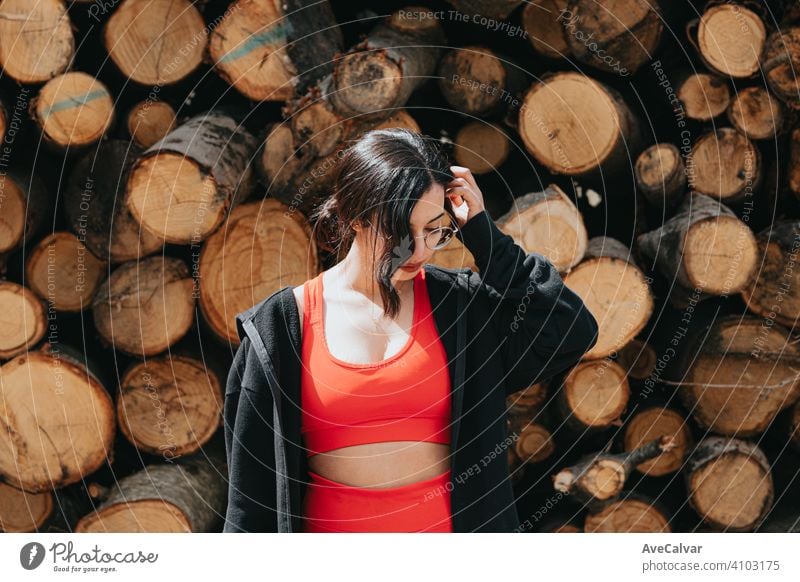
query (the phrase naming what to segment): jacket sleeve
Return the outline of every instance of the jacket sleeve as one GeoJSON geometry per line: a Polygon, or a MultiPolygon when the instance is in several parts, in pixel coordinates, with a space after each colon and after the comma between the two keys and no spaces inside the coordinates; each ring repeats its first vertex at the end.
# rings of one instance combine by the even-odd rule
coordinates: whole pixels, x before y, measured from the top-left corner
{"type": "Polygon", "coordinates": [[[248,337],[245,336],[235,354],[233,363],[227,377],[223,411],[224,423],[224,436],[229,477],[227,504],[223,533],[266,532],[277,532],[275,459],[272,420],[272,396],[262,369],[248,337]]]}
{"type": "Polygon", "coordinates": [[[597,321],[577,294],[564,285],[563,280],[550,260],[538,253],[526,253],[510,236],[499,229],[485,209],[466,222],[456,235],[474,256],[479,273],[472,272],[468,280],[473,300],[486,309],[485,315],[497,338],[498,348],[507,374],[505,378],[506,393],[510,394],[553,376],[577,363],[585,352],[596,344],[599,330],[597,321]]]}

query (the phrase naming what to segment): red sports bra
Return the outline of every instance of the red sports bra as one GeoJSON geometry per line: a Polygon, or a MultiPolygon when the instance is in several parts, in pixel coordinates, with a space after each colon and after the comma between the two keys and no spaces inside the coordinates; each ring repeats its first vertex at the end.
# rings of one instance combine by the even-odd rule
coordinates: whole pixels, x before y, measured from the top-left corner
{"type": "Polygon", "coordinates": [[[426,287],[424,268],[413,279],[414,308],[412,329],[408,340],[401,350],[383,361],[365,364],[345,362],[332,355],[328,349],[323,331],[322,304],[322,273],[305,283],[302,340],[301,401],[302,415],[301,428],[308,456],[342,447],[366,443],[404,440],[449,443],[451,418],[450,400],[451,396],[447,357],[436,328],[426,287]]]}

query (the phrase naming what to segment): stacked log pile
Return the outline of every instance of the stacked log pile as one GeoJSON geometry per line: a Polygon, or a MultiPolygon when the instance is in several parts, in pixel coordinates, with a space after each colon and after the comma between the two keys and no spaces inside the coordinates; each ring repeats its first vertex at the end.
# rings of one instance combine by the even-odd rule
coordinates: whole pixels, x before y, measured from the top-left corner
{"type": "MultiPolygon", "coordinates": [[[[800,529],[800,351],[796,329],[800,306],[800,83],[800,11],[795,2],[751,0],[617,1],[610,10],[593,0],[429,0],[415,5],[356,2],[149,0],[102,1],[4,0],[0,3],[0,422],[0,531],[220,531],[227,496],[222,424],[223,383],[239,340],[233,317],[284,286],[296,286],[334,264],[333,249],[316,242],[312,211],[330,195],[332,172],[347,145],[371,129],[400,126],[431,136],[477,177],[490,215],[524,250],[549,257],[570,289],[579,294],[600,324],[598,343],[573,367],[507,398],[509,468],[523,531],[790,531],[800,529]]],[[[477,268],[470,253],[457,240],[433,256],[440,266],[477,268]]]]}

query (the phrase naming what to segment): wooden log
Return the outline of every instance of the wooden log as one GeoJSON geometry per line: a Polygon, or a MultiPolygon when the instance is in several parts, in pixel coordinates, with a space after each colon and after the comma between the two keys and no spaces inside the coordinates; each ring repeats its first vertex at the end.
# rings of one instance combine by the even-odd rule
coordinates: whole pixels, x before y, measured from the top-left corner
{"type": "Polygon", "coordinates": [[[318,80],[331,72],[336,55],[343,50],[343,37],[328,1],[290,0],[279,3],[254,0],[238,0],[229,6],[222,19],[209,35],[208,51],[214,71],[245,96],[255,101],[283,101],[303,93],[318,80]]]}
{"type": "Polygon", "coordinates": [[[189,0],[124,0],[114,10],[103,29],[103,42],[111,59],[124,76],[143,85],[156,85],[160,86],[173,84],[187,77],[199,67],[208,41],[206,26],[201,14],[189,0]]]}
{"type": "Polygon", "coordinates": [[[755,237],[749,227],[738,219],[736,215],[722,203],[702,194],[691,192],[680,205],[675,215],[656,230],[640,235],[636,238],[637,246],[642,255],[654,261],[658,269],[667,280],[684,288],[706,296],[736,294],[745,287],[755,273],[758,261],[758,250],[755,237]]]}
{"type": "Polygon", "coordinates": [[[0,336],[0,360],[10,359],[33,349],[44,336],[47,328],[47,316],[45,304],[36,294],[26,287],[10,281],[0,281],[0,310],[3,314],[3,332],[0,336]]]}
{"type": "Polygon", "coordinates": [[[584,532],[605,533],[671,533],[670,518],[660,503],[644,495],[631,492],[620,499],[612,502],[598,512],[588,514],[585,519],[584,532]]]}
{"type": "Polygon", "coordinates": [[[219,531],[219,522],[224,515],[227,491],[225,458],[222,453],[205,450],[169,463],[150,464],[140,471],[119,480],[96,510],[79,521],[75,533],[119,532],[124,533],[201,533],[219,531]]]}
{"type": "Polygon", "coordinates": [[[679,204],[685,192],[688,179],[686,175],[686,167],[677,147],[670,143],[657,143],[644,150],[636,160],[634,171],[636,178],[636,185],[647,201],[655,207],[665,210],[672,210],[679,204]]]}
{"type": "Polygon", "coordinates": [[[534,404],[530,405],[518,403],[512,403],[507,410],[507,425],[509,434],[514,440],[513,452],[517,460],[523,464],[538,463],[550,457],[555,452],[556,446],[541,404],[534,404]]]}
{"type": "Polygon", "coordinates": [[[744,88],[736,95],[727,111],[728,118],[732,125],[751,140],[761,140],[772,139],[785,131],[784,108],[783,104],[771,96],[767,89],[757,86],[744,88]]]}
{"type": "Polygon", "coordinates": [[[478,45],[451,48],[442,58],[437,69],[438,84],[445,101],[456,110],[469,116],[490,117],[500,114],[519,101],[520,93],[528,83],[527,76],[523,70],[515,66],[508,56],[496,52],[485,46],[478,45]]]}
{"type": "Polygon", "coordinates": [[[724,127],[700,136],[693,145],[687,164],[689,168],[689,186],[695,191],[720,200],[727,205],[740,203],[759,190],[763,180],[763,171],[760,151],[746,136],[732,128],[724,127]]]}
{"type": "Polygon", "coordinates": [[[23,533],[36,531],[46,522],[53,512],[53,494],[50,490],[39,493],[29,493],[0,482],[0,532],[9,533],[23,533]]]}
{"type": "Polygon", "coordinates": [[[768,85],[777,98],[793,110],[800,110],[800,83],[797,79],[796,71],[800,68],[800,26],[790,26],[772,32],[767,39],[761,66],[768,85]]]}
{"type": "Polygon", "coordinates": [[[712,1],[708,2],[700,18],[692,20],[686,24],[686,34],[689,41],[695,48],[699,57],[710,70],[725,77],[740,79],[751,78],[758,74],[761,57],[765,47],[767,36],[767,29],[759,14],[742,3],[712,1]]]}
{"type": "Polygon", "coordinates": [[[164,101],[156,101],[152,102],[145,100],[134,105],[129,112],[127,118],[127,125],[128,133],[136,144],[143,148],[148,148],[171,132],[176,126],[176,113],[170,104],[164,101]]]}
{"type": "Polygon", "coordinates": [[[20,83],[32,84],[45,82],[67,71],[74,57],[75,44],[71,22],[65,4],[62,0],[43,0],[35,2],[28,0],[5,0],[0,7],[0,65],[5,73],[20,83]]]}
{"type": "Polygon", "coordinates": [[[654,301],[649,280],[637,265],[627,246],[614,239],[600,236],[589,239],[583,260],[564,277],[564,283],[581,298],[597,320],[600,328],[598,340],[594,347],[583,355],[585,359],[604,358],[613,354],[641,332],[653,313],[654,301]]]}
{"type": "Polygon", "coordinates": [[[774,224],[762,230],[757,236],[759,249],[760,265],[754,277],[745,288],[741,290],[740,294],[748,309],[768,321],[774,321],[791,329],[796,325],[800,316],[800,271],[795,268],[800,237],[800,223],[796,220],[783,219],[776,220],[774,224]]]}
{"type": "Polygon", "coordinates": [[[519,5],[523,3],[522,0],[447,0],[447,2],[459,11],[470,16],[475,15],[481,15],[493,19],[506,19],[519,5]]]}
{"type": "Polygon", "coordinates": [[[39,94],[30,102],[30,114],[40,128],[43,139],[54,149],[71,150],[75,148],[83,148],[100,140],[109,129],[115,120],[114,104],[111,93],[103,83],[94,77],[83,72],[75,71],[62,74],[50,80],[40,89],[39,94]]]}
{"type": "Polygon", "coordinates": [[[636,449],[652,439],[661,435],[665,435],[671,438],[674,445],[669,451],[665,451],[657,457],[645,460],[634,467],[640,472],[645,475],[657,477],[667,475],[681,469],[685,458],[694,445],[692,436],[687,420],[680,411],[672,407],[655,404],[638,408],[625,423],[623,442],[624,450],[630,452],[636,449]]]}
{"type": "Polygon", "coordinates": [[[577,502],[587,507],[601,509],[601,505],[618,498],[635,467],[644,462],[658,458],[664,453],[674,450],[677,445],[669,435],[663,435],[627,452],[616,454],[601,452],[584,456],[577,464],[563,469],[552,477],[554,489],[569,495],[577,502]]]}
{"type": "Polygon", "coordinates": [[[543,383],[536,383],[524,389],[507,396],[506,401],[507,407],[515,406],[519,406],[527,408],[539,406],[543,405],[547,397],[547,386],[543,383]]]}
{"type": "Polygon", "coordinates": [[[434,19],[427,18],[419,11],[400,10],[393,13],[376,26],[365,38],[337,59],[333,72],[322,79],[305,94],[289,101],[282,111],[285,118],[290,120],[296,143],[311,150],[312,157],[323,157],[333,152],[337,145],[358,131],[358,124],[383,121],[399,108],[404,106],[412,92],[435,73],[441,50],[446,41],[441,25],[434,19]]]}
{"type": "Polygon", "coordinates": [[[532,0],[526,3],[521,14],[521,22],[527,38],[536,52],[552,59],[565,59],[569,54],[569,47],[565,38],[559,20],[567,6],[569,0],[532,0]]]}
{"type": "Polygon", "coordinates": [[[255,138],[232,117],[223,112],[206,111],[191,118],[147,149],[133,165],[127,182],[125,202],[135,220],[146,230],[163,241],[178,244],[198,244],[221,225],[230,208],[243,201],[251,194],[255,180],[251,161],[257,146],[255,138]]]}
{"type": "Polygon", "coordinates": [[[679,150],[673,143],[657,143],[644,150],[637,159],[634,170],[637,187],[648,202],[655,207],[664,210],[672,210],[679,204],[685,193],[688,179],[684,162],[679,150]]]}
{"type": "Polygon", "coordinates": [[[564,30],[564,37],[572,55],[581,62],[604,71],[618,74],[625,77],[633,74],[645,63],[650,61],[660,41],[663,29],[662,16],[658,4],[642,0],[626,0],[606,6],[591,0],[570,0],[565,11],[559,15],[559,21],[564,30]]]}
{"type": "Polygon", "coordinates": [[[130,166],[142,150],[132,142],[114,139],[102,142],[79,158],[70,173],[64,192],[64,209],[69,227],[95,256],[117,263],[150,253],[161,247],[162,243],[139,226],[121,201],[130,166]]]}
{"type": "Polygon", "coordinates": [[[170,353],[133,364],[126,370],[121,380],[116,412],[121,433],[139,450],[155,455],[162,455],[171,458],[192,454],[205,445],[221,425],[223,400],[222,385],[224,380],[202,360],[170,350],[170,353]]]}
{"type": "Polygon", "coordinates": [[[657,355],[651,345],[645,341],[637,338],[633,338],[618,351],[616,360],[623,368],[629,378],[637,380],[643,380],[649,377],[655,367],[657,360],[657,355]]]}
{"type": "Polygon", "coordinates": [[[675,93],[680,101],[687,118],[700,123],[706,123],[717,118],[726,111],[730,104],[731,98],[730,88],[727,80],[715,74],[702,71],[682,70],[676,75],[675,86],[675,93]]]}
{"type": "Polygon", "coordinates": [[[762,319],[753,316],[728,314],[715,319],[713,323],[693,330],[688,336],[677,360],[673,379],[667,382],[678,386],[679,396],[698,424],[718,434],[742,437],[755,435],[764,431],[781,410],[794,403],[800,396],[800,375],[795,370],[800,350],[791,340],[788,330],[776,323],[765,325],[762,319]]]}
{"type": "Polygon", "coordinates": [[[474,175],[486,174],[497,170],[508,158],[511,147],[509,138],[497,124],[481,122],[469,122],[460,128],[454,140],[454,153],[456,164],[470,169],[474,175]]]}
{"type": "Polygon", "coordinates": [[[266,127],[265,138],[260,148],[257,167],[261,183],[265,186],[269,195],[287,204],[292,204],[292,197],[301,196],[306,192],[298,192],[295,186],[296,181],[308,163],[308,156],[304,156],[304,151],[295,143],[293,131],[287,122],[275,122],[266,127]]]}
{"type": "Polygon", "coordinates": [[[235,315],[255,304],[265,297],[287,285],[296,286],[319,273],[319,261],[316,247],[312,242],[312,229],[305,216],[276,200],[268,198],[262,201],[239,205],[231,214],[225,228],[215,233],[203,244],[199,261],[199,306],[204,319],[214,334],[226,344],[238,345],[239,339],[234,319],[235,315]]]}
{"type": "Polygon", "coordinates": [[[188,267],[182,260],[173,257],[156,256],[138,260],[130,261],[118,266],[103,283],[95,295],[92,306],[94,324],[102,340],[115,349],[131,355],[142,357],[157,354],[166,350],[184,336],[192,326],[195,314],[194,281],[188,267]]]}
{"type": "Polygon", "coordinates": [[[78,482],[107,462],[113,461],[111,450],[115,431],[113,403],[92,362],[65,343],[46,344],[42,349],[25,353],[4,364],[0,370],[3,380],[0,384],[0,425],[6,438],[0,440],[0,478],[8,484],[32,493],[38,493],[78,482]]]}
{"type": "Polygon", "coordinates": [[[565,427],[577,432],[598,431],[622,424],[621,417],[627,406],[630,396],[629,383],[622,368],[611,359],[583,361],[571,368],[564,378],[561,389],[556,392],[556,405],[565,427]]]}
{"type": "Polygon", "coordinates": [[[156,236],[141,228],[123,202],[125,187],[131,166],[141,153],[141,149],[133,143],[123,140],[109,140],[101,143],[78,159],[69,175],[64,193],[63,207],[70,228],[95,256],[113,264],[117,264],[149,255],[162,248],[163,242],[156,236]]]}
{"type": "Polygon", "coordinates": [[[746,532],[753,531],[768,513],[772,506],[774,493],[769,461],[759,447],[745,440],[712,436],[704,439],[699,443],[687,460],[685,475],[689,504],[709,527],[717,531],[746,532]]]}
{"type": "Polygon", "coordinates": [[[31,249],[25,263],[25,276],[29,286],[56,311],[79,312],[91,305],[92,297],[105,277],[106,263],[94,256],[82,242],[71,232],[57,231],[47,236],[31,249]]]}
{"type": "Polygon", "coordinates": [[[495,221],[500,229],[511,236],[527,253],[536,252],[546,256],[556,267],[560,273],[568,272],[583,259],[588,245],[588,236],[581,214],[573,202],[557,184],[549,184],[543,191],[529,193],[515,199],[511,209],[495,221]]]}
{"type": "Polygon", "coordinates": [[[20,248],[27,242],[32,240],[39,235],[48,219],[52,220],[53,213],[52,202],[43,181],[37,175],[14,170],[0,171],[0,210],[3,218],[0,222],[0,253],[10,253],[20,248]]]}
{"type": "Polygon", "coordinates": [[[518,131],[528,152],[552,173],[579,176],[600,176],[600,169],[611,174],[628,169],[630,157],[638,155],[642,142],[639,124],[619,93],[615,90],[579,73],[562,72],[544,76],[529,89],[522,102],[517,122],[518,131]]]}

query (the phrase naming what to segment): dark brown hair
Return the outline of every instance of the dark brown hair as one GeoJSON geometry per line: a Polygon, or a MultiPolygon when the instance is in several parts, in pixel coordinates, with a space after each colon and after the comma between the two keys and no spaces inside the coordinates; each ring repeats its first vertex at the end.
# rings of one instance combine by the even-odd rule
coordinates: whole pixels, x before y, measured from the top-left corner
{"type": "MultiPolygon", "coordinates": [[[[400,297],[391,282],[393,259],[397,267],[400,263],[392,250],[398,248],[399,242],[410,237],[410,217],[415,204],[436,182],[445,187],[454,179],[447,156],[434,138],[400,128],[367,131],[340,154],[338,164],[334,170],[332,194],[310,216],[317,224],[315,230],[320,244],[334,249],[337,263],[347,254],[355,238],[354,223],[359,222],[365,226],[375,225],[376,236],[371,243],[376,258],[375,279],[379,286],[385,314],[394,319],[399,312],[400,297]],[[378,237],[383,237],[384,248],[376,248],[378,237]]],[[[445,209],[455,221],[449,199],[445,197],[445,209]]]]}

